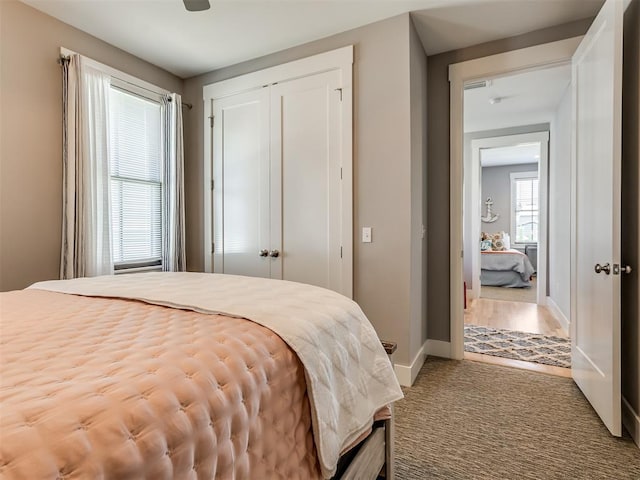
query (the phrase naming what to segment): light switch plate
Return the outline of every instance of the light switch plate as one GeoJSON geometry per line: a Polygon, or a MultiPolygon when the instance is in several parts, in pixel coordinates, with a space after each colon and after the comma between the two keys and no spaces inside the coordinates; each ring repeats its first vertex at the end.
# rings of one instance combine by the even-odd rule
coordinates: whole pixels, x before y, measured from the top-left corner
{"type": "Polygon", "coordinates": [[[371,243],[372,241],[372,228],[370,227],[363,227],[362,230],[362,242],[365,243],[371,243]]]}

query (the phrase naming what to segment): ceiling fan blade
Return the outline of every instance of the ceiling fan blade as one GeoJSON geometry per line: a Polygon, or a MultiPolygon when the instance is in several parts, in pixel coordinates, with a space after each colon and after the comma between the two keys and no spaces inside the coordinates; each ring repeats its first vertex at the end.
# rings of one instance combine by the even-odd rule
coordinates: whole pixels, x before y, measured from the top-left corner
{"type": "Polygon", "coordinates": [[[209,9],[210,5],[209,0],[183,0],[185,7],[188,11],[203,11],[209,9]]]}

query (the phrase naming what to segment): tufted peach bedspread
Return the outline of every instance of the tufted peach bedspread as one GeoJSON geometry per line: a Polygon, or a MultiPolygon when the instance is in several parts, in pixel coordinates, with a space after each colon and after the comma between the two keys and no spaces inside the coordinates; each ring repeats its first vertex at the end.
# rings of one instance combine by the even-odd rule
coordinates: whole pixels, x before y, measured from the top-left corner
{"type": "Polygon", "coordinates": [[[312,432],[311,417],[303,367],[291,349],[275,333],[251,321],[219,315],[202,314],[127,300],[83,297],[38,290],[3,293],[1,299],[0,477],[6,479],[77,479],[84,478],[153,479],[308,479],[321,478],[312,432]]]}
{"type": "Polygon", "coordinates": [[[403,396],[392,366],[373,327],[357,304],[350,299],[331,290],[289,281],[219,274],[184,272],[147,272],[124,275],[109,275],[98,277],[39,282],[28,288],[85,296],[136,300],[151,304],[205,313],[248,319],[273,331],[294,351],[304,368],[306,385],[310,407],[313,436],[320,470],[324,478],[334,477],[340,454],[370,430],[372,417],[383,407],[403,396]]]}

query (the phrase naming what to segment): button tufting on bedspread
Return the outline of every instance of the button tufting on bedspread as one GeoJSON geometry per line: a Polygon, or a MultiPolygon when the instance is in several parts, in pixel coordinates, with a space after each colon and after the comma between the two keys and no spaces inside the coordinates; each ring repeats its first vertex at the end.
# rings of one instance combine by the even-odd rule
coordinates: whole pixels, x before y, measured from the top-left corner
{"type": "Polygon", "coordinates": [[[154,306],[133,301],[78,297],[38,290],[2,293],[0,421],[0,465],[2,478],[148,478],[237,478],[321,478],[311,429],[311,419],[303,369],[295,354],[271,331],[247,320],[154,306]]]}
{"type": "MultiPolygon", "coordinates": [[[[340,454],[370,428],[371,419],[381,407],[403,397],[391,364],[374,329],[358,305],[350,299],[331,290],[289,281],[229,275],[187,272],[147,272],[133,275],[107,276],[67,280],[39,282],[28,288],[95,297],[129,299],[181,309],[248,319],[270,329],[286,342],[297,355],[304,367],[316,449],[321,471],[325,478],[333,477],[340,454]]],[[[270,352],[273,359],[278,359],[277,352],[270,352]]]]}

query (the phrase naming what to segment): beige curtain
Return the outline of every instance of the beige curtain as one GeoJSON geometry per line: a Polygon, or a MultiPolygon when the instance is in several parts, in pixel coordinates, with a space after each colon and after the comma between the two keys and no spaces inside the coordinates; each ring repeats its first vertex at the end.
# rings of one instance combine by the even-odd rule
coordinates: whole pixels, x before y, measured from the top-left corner
{"type": "Polygon", "coordinates": [[[62,279],[109,274],[113,273],[113,267],[111,247],[108,112],[110,77],[84,63],[81,55],[73,55],[62,60],[63,82],[63,210],[62,245],[60,275],[62,279]]]}
{"type": "Polygon", "coordinates": [[[183,123],[182,118],[182,104],[180,95],[174,93],[165,98],[164,102],[166,118],[165,167],[164,175],[165,183],[163,207],[164,213],[162,263],[164,271],[186,271],[186,265],[184,187],[183,123]]]}

